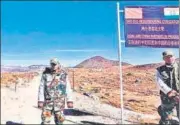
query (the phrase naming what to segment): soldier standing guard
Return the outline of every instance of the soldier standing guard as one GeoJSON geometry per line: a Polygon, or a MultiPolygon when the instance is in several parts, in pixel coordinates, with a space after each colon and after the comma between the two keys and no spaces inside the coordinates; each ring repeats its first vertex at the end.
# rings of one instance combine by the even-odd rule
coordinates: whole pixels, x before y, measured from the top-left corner
{"type": "Polygon", "coordinates": [[[68,75],[62,68],[57,58],[53,58],[55,59],[51,59],[50,62],[51,67],[50,68],[46,68],[42,75],[41,80],[39,87],[38,98],[38,107],[42,109],[42,113],[41,115],[42,123],[40,124],[50,124],[51,120],[52,113],[53,113],[56,125],[62,124],[64,122],[65,118],[63,112],[63,111],[65,107],[65,99],[67,96],[67,107],[69,108],[73,108],[72,93],[71,87],[70,84],[68,77],[68,75]]]}
{"type": "Polygon", "coordinates": [[[165,64],[157,68],[156,78],[156,82],[159,88],[160,88],[160,92],[161,104],[158,108],[158,112],[161,117],[161,119],[159,123],[164,125],[171,124],[177,124],[179,123],[172,119],[172,117],[173,109],[176,108],[178,119],[179,117],[179,79],[179,70],[178,65],[175,61],[175,59],[174,54],[170,51],[165,51],[161,54],[163,55],[163,59],[165,62],[165,64]]]}

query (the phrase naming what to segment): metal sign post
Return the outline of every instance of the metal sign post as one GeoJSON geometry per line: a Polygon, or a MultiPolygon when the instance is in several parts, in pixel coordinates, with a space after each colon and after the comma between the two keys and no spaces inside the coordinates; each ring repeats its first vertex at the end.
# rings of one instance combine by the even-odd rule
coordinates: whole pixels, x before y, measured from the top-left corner
{"type": "Polygon", "coordinates": [[[122,52],[121,48],[120,33],[120,7],[118,2],[117,5],[117,17],[118,31],[118,41],[119,47],[118,52],[119,50],[118,55],[119,59],[119,63],[120,77],[120,93],[121,107],[121,124],[123,124],[124,118],[123,117],[124,113],[123,108],[123,92],[122,77],[122,62],[121,64],[122,60],[122,52]]]}

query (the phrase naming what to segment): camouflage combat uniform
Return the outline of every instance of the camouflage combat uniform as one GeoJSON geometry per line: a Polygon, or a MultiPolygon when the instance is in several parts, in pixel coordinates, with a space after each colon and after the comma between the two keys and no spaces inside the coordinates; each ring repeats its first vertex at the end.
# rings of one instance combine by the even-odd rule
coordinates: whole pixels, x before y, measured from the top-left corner
{"type": "Polygon", "coordinates": [[[161,106],[158,107],[158,112],[161,117],[161,121],[166,121],[166,120],[170,114],[171,116],[173,112],[174,107],[175,109],[176,107],[178,117],[179,119],[179,104],[176,103],[174,99],[168,97],[167,94],[169,91],[174,90],[178,92],[179,92],[179,74],[178,65],[179,64],[175,63],[174,64],[170,66],[166,65],[161,66],[157,68],[157,76],[161,81],[157,81],[162,83],[159,83],[162,90],[160,90],[161,106]],[[162,91],[164,88],[164,92],[162,91]]]}
{"type": "Polygon", "coordinates": [[[67,101],[72,101],[71,92],[72,92],[68,78],[68,76],[66,72],[62,70],[60,72],[56,73],[55,72],[53,73],[50,68],[46,68],[42,75],[41,82],[39,88],[38,101],[40,101],[44,102],[44,105],[41,117],[42,119],[42,124],[49,124],[52,114],[53,113],[56,125],[57,124],[61,124],[63,121],[64,117],[63,112],[64,107],[65,109],[65,98],[67,95],[67,101]]]}

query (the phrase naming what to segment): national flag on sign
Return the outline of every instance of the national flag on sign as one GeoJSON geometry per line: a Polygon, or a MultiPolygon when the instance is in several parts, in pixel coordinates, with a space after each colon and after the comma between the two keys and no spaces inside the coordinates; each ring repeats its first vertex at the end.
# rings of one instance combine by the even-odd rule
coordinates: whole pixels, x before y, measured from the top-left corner
{"type": "Polygon", "coordinates": [[[143,15],[142,8],[125,8],[125,19],[142,19],[143,17],[143,15]]]}
{"type": "Polygon", "coordinates": [[[178,21],[179,17],[179,8],[174,8],[176,7],[172,8],[168,7],[170,8],[164,8],[164,17],[167,19],[177,19],[178,21]]]}

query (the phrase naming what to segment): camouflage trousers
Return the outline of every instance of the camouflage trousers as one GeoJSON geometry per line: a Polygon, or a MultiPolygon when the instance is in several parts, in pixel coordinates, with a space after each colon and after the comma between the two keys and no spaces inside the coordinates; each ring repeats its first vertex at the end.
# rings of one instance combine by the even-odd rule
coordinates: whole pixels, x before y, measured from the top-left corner
{"type": "Polygon", "coordinates": [[[179,119],[179,104],[176,104],[174,100],[173,99],[169,99],[166,95],[162,94],[159,96],[161,96],[161,100],[162,104],[158,107],[158,112],[161,117],[161,121],[164,121],[171,120],[173,114],[173,110],[176,109],[177,115],[179,119]]]}
{"type": "Polygon", "coordinates": [[[65,118],[63,112],[63,111],[65,107],[65,101],[63,97],[62,99],[58,99],[51,101],[46,100],[44,104],[44,105],[41,116],[42,121],[41,125],[48,124],[50,124],[52,115],[54,115],[55,124],[58,125],[62,124],[65,118]]]}

